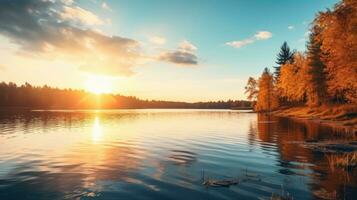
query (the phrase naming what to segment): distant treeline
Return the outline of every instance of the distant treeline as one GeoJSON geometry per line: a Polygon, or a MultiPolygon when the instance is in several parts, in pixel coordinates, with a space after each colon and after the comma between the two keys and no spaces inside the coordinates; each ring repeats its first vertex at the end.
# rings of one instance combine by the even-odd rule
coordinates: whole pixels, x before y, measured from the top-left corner
{"type": "Polygon", "coordinates": [[[226,101],[204,102],[189,103],[185,102],[162,101],[154,100],[142,100],[132,96],[126,96],[114,94],[106,94],[96,95],[83,90],[63,89],[53,88],[48,86],[38,87],[33,86],[28,83],[19,86],[14,83],[8,83],[2,82],[0,85],[0,107],[10,108],[11,107],[37,109],[99,109],[97,108],[108,109],[135,108],[181,108],[204,109],[220,109],[243,108],[249,108],[252,104],[248,101],[236,101],[230,100],[226,101]]]}
{"type": "Polygon", "coordinates": [[[265,111],[279,108],[279,106],[303,105],[314,106],[320,106],[326,104],[357,104],[357,0],[343,0],[335,5],[334,9],[323,12],[319,12],[311,25],[307,48],[306,52],[298,52],[290,49],[286,42],[282,45],[277,58],[274,74],[270,72],[268,68],[265,68],[261,76],[257,79],[250,77],[246,87],[246,91],[249,100],[255,102],[255,109],[259,111],[265,111]]]}

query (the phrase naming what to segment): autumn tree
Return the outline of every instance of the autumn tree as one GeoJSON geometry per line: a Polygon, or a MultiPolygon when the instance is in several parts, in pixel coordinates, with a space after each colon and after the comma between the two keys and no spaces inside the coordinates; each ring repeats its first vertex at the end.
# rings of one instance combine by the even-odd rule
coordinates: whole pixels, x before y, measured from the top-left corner
{"type": "Polygon", "coordinates": [[[357,27],[357,0],[343,0],[335,6],[334,10],[327,10],[329,11],[319,13],[315,21],[315,25],[321,29],[318,39],[319,44],[321,44],[321,49],[324,54],[323,59],[326,64],[327,80],[327,87],[329,95],[337,102],[344,102],[357,103],[357,27]]]}
{"type": "Polygon", "coordinates": [[[274,109],[278,107],[278,98],[274,85],[274,80],[273,76],[268,69],[269,68],[265,68],[258,82],[258,90],[259,90],[257,98],[257,103],[255,109],[259,111],[269,111],[274,109]]]}
{"type": "Polygon", "coordinates": [[[276,64],[278,64],[278,66],[274,67],[275,69],[275,73],[274,71],[275,77],[278,80],[280,76],[280,70],[282,65],[293,62],[294,51],[291,51],[289,46],[288,45],[286,41],[285,41],[282,46],[281,45],[280,51],[277,56],[277,59],[276,64]]]}
{"type": "Polygon", "coordinates": [[[288,63],[284,64],[281,68],[280,77],[277,83],[277,87],[279,92],[280,97],[284,98],[285,101],[291,103],[304,103],[306,96],[306,91],[307,83],[306,81],[308,76],[307,71],[307,61],[306,56],[302,53],[299,52],[294,54],[294,60],[292,63],[288,63]]]}

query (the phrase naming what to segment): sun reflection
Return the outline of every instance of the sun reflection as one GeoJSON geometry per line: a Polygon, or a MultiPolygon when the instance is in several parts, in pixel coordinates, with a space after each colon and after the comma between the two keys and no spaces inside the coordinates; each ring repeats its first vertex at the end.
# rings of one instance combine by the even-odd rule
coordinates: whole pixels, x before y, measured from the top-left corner
{"type": "Polygon", "coordinates": [[[99,117],[95,117],[92,133],[92,141],[94,142],[98,142],[102,137],[102,129],[100,123],[99,117]]]}

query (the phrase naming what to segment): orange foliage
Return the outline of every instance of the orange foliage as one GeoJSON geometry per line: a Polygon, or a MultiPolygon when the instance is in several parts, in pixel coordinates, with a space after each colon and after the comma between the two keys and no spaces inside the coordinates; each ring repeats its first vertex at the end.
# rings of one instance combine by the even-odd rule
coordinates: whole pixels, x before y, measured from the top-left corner
{"type": "Polygon", "coordinates": [[[324,55],[324,61],[327,67],[328,81],[328,87],[329,95],[336,98],[339,100],[344,99],[355,104],[357,101],[357,28],[357,1],[353,0],[343,0],[342,2],[336,5],[334,10],[320,13],[314,23],[323,29],[318,37],[322,44],[321,48],[324,55]]]}

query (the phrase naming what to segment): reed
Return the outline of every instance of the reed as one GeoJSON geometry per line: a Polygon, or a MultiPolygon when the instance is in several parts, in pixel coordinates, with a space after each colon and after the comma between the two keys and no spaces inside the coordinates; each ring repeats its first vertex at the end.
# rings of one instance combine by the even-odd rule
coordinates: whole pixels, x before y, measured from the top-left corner
{"type": "Polygon", "coordinates": [[[326,155],[326,157],[328,161],[329,166],[332,171],[334,171],[336,167],[342,168],[347,170],[357,167],[357,152],[351,152],[353,153],[335,154],[326,155]]]}

